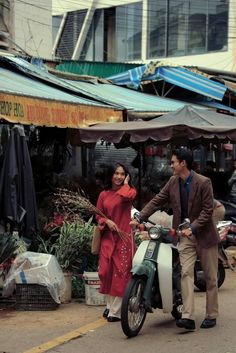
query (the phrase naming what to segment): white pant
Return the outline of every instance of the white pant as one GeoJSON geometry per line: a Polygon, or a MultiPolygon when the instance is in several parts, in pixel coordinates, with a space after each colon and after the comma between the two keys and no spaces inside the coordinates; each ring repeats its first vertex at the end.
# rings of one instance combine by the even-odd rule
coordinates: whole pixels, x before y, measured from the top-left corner
{"type": "Polygon", "coordinates": [[[121,313],[122,297],[113,296],[107,295],[107,306],[106,306],[109,311],[109,315],[108,316],[116,317],[121,318],[121,313]]]}

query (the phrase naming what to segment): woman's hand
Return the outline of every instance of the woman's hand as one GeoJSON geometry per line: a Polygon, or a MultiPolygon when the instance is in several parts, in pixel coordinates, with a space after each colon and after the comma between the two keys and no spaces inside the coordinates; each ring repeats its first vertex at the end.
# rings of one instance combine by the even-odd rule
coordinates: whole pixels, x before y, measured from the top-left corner
{"type": "Polygon", "coordinates": [[[129,224],[133,230],[137,228],[138,228],[139,224],[137,220],[135,219],[131,219],[130,223],[129,224]]]}
{"type": "Polygon", "coordinates": [[[130,177],[128,173],[126,177],[124,180],[124,185],[127,185],[130,180],[130,177]]]}
{"type": "Polygon", "coordinates": [[[119,230],[117,225],[111,220],[107,219],[106,223],[108,227],[111,231],[116,231],[117,232],[119,230]]]}

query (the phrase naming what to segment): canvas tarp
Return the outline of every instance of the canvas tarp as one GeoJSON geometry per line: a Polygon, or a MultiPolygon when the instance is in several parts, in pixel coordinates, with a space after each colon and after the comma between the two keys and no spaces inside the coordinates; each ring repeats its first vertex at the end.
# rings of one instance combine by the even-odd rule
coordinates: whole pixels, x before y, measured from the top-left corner
{"type": "Polygon", "coordinates": [[[115,84],[120,85],[125,85],[137,89],[141,83],[146,81],[161,80],[208,97],[210,97],[221,101],[228,87],[221,83],[211,80],[198,72],[193,72],[186,68],[180,67],[176,67],[168,65],[161,63],[155,63],[151,62],[151,63],[131,69],[125,72],[115,75],[107,77],[106,78],[111,81],[115,84]]]}
{"type": "Polygon", "coordinates": [[[200,110],[196,109],[191,106],[185,106],[185,107],[155,120],[147,121],[136,121],[107,124],[98,124],[88,128],[83,128],[76,131],[74,129],[71,138],[71,143],[75,145],[84,143],[91,144],[103,139],[108,142],[117,143],[125,142],[126,143],[140,143],[150,141],[162,143],[168,143],[172,142],[184,144],[187,141],[212,141],[219,140],[223,142],[236,142],[236,117],[217,113],[206,110],[200,110]]]}

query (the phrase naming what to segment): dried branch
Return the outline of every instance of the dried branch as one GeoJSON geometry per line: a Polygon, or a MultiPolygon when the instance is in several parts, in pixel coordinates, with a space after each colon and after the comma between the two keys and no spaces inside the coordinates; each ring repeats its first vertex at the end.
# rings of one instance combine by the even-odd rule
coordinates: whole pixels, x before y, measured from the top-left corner
{"type": "MultiPolygon", "coordinates": [[[[84,197],[81,196],[78,192],[74,192],[66,189],[58,188],[57,188],[55,193],[54,194],[56,198],[54,202],[55,202],[55,205],[59,207],[67,210],[67,212],[71,212],[75,213],[77,211],[85,211],[93,215],[98,215],[106,219],[108,219],[106,215],[100,210],[92,204],[89,200],[84,197]]],[[[131,241],[130,235],[127,233],[119,229],[117,232],[123,241],[128,242],[126,241],[131,241]]]]}

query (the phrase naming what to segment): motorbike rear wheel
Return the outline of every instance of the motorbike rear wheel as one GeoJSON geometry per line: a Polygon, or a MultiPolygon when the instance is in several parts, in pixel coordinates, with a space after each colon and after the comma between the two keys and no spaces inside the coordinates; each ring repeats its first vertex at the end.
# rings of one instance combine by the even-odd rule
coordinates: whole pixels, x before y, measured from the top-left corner
{"type": "MultiPolygon", "coordinates": [[[[204,275],[200,262],[197,261],[195,264],[194,285],[201,291],[204,292],[206,291],[206,284],[204,275]]],[[[224,265],[222,262],[218,262],[218,288],[220,288],[224,282],[225,278],[225,270],[224,265]]]]}
{"type": "Polygon", "coordinates": [[[124,333],[127,337],[132,337],[137,336],[142,327],[146,317],[146,311],[143,300],[143,294],[145,286],[145,280],[141,278],[137,277],[138,278],[132,278],[128,284],[122,301],[121,314],[121,323],[122,329],[124,333]]]}

